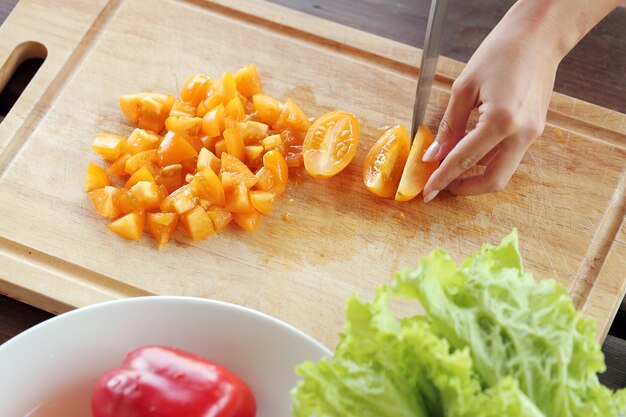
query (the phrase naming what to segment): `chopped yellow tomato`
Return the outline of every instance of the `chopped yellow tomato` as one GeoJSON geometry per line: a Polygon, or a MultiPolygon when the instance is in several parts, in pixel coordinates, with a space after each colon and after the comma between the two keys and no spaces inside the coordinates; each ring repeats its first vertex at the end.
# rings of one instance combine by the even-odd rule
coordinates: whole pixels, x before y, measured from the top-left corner
{"type": "Polygon", "coordinates": [[[225,203],[225,193],[221,182],[217,175],[210,167],[206,167],[194,175],[193,178],[189,184],[189,186],[193,194],[202,199],[208,200],[211,205],[224,207],[225,203]]]}
{"type": "Polygon", "coordinates": [[[88,192],[88,195],[94,207],[98,213],[108,218],[114,218],[120,215],[121,212],[116,203],[117,195],[122,191],[117,188],[110,186],[105,186],[105,187],[88,192]]]}
{"type": "Polygon", "coordinates": [[[202,120],[202,132],[209,137],[217,137],[221,135],[225,127],[225,109],[223,104],[219,103],[218,105],[209,111],[205,114],[202,120]]]}
{"type": "Polygon", "coordinates": [[[173,132],[168,132],[163,139],[158,149],[158,155],[160,163],[163,166],[179,163],[183,161],[197,156],[197,152],[191,144],[182,136],[173,132]]]}
{"type": "Polygon", "coordinates": [[[244,182],[236,182],[232,190],[225,194],[225,205],[226,209],[232,213],[248,213],[254,211],[254,208],[251,203],[248,189],[244,182]]]}
{"type": "Polygon", "coordinates": [[[242,131],[235,127],[225,129],[223,134],[226,148],[226,152],[236,158],[240,161],[245,162],[245,144],[243,138],[242,131]]]}
{"type": "Polygon", "coordinates": [[[126,160],[125,167],[125,172],[130,175],[134,174],[138,170],[143,167],[147,168],[154,178],[160,174],[161,168],[158,162],[158,154],[156,149],[152,149],[150,150],[142,151],[130,157],[126,160]]]}
{"type": "Polygon", "coordinates": [[[273,126],[276,129],[292,129],[307,132],[311,124],[307,116],[293,100],[290,97],[283,105],[276,121],[273,126]]]}
{"type": "Polygon", "coordinates": [[[209,236],[215,233],[215,229],[211,220],[211,219],[204,209],[199,206],[196,206],[181,216],[181,221],[190,237],[195,241],[207,238],[209,236]]]}
{"type": "Polygon", "coordinates": [[[276,149],[280,150],[284,149],[283,144],[282,136],[279,134],[276,134],[268,136],[261,141],[261,144],[266,152],[269,151],[276,149]]]}
{"type": "Polygon", "coordinates": [[[155,178],[157,184],[165,186],[169,194],[173,192],[184,185],[184,177],[182,171],[182,164],[174,164],[163,167],[163,168],[159,176],[155,178]]]}
{"type": "Polygon", "coordinates": [[[253,99],[254,106],[256,113],[256,119],[264,124],[273,126],[276,122],[281,112],[282,106],[281,102],[273,97],[262,94],[254,94],[253,99]]]}
{"type": "Polygon", "coordinates": [[[131,177],[126,181],[125,188],[129,189],[133,186],[140,181],[150,181],[148,182],[156,183],[155,179],[147,168],[144,166],[139,169],[133,173],[131,177]]]}
{"type": "Polygon", "coordinates": [[[423,189],[433,172],[439,167],[439,161],[427,162],[423,162],[422,159],[425,152],[434,141],[435,137],[426,126],[422,125],[419,128],[410,150],[408,158],[404,167],[398,188],[395,198],[396,201],[408,201],[416,197],[423,189]]]}
{"type": "Polygon", "coordinates": [[[174,213],[146,213],[146,225],[148,230],[160,247],[166,244],[171,238],[177,226],[179,218],[178,214],[174,213]]]}
{"type": "Polygon", "coordinates": [[[255,175],[257,179],[257,183],[255,184],[254,188],[258,188],[260,190],[264,191],[268,191],[272,189],[274,184],[272,172],[266,167],[261,167],[256,173],[255,175]]]}
{"type": "Polygon", "coordinates": [[[125,152],[129,153],[130,155],[134,155],[140,152],[152,149],[158,148],[162,138],[158,134],[143,129],[137,128],[131,134],[126,141],[125,146],[125,152]]]}
{"type": "Polygon", "coordinates": [[[196,106],[185,102],[177,101],[172,107],[169,114],[170,117],[196,117],[196,106]]]}
{"type": "Polygon", "coordinates": [[[110,181],[106,173],[103,168],[94,163],[90,163],[88,167],[87,173],[85,179],[85,191],[88,192],[96,189],[103,188],[110,185],[110,181]]]}
{"type": "Polygon", "coordinates": [[[192,106],[197,106],[204,99],[205,99],[211,87],[211,80],[207,75],[201,74],[194,74],[187,79],[180,92],[180,96],[183,102],[190,104],[192,106]]]}
{"type": "Polygon", "coordinates": [[[410,145],[410,141],[409,134],[401,124],[386,131],[377,141],[370,150],[365,159],[363,167],[363,180],[366,186],[373,194],[383,197],[391,197],[396,194],[402,173],[409,153],[410,145]]]}
{"type": "Polygon", "coordinates": [[[245,67],[240,69],[234,74],[234,78],[236,85],[237,90],[245,97],[251,97],[254,95],[262,92],[261,80],[257,71],[256,65],[250,64],[245,67]]]}
{"type": "Polygon", "coordinates": [[[241,100],[237,95],[231,100],[230,100],[224,108],[224,123],[226,128],[232,128],[236,127],[238,123],[244,120],[246,116],[244,106],[241,100]]]}
{"type": "Polygon", "coordinates": [[[191,137],[198,137],[201,131],[203,119],[198,117],[180,116],[182,117],[173,117],[169,116],[165,121],[165,126],[166,130],[174,132],[188,138],[191,137]]]}
{"type": "Polygon", "coordinates": [[[92,149],[100,155],[101,157],[107,161],[114,161],[121,155],[124,150],[126,140],[127,139],[121,136],[107,133],[100,133],[95,138],[92,145],[92,149]]]}
{"type": "Polygon", "coordinates": [[[142,236],[145,223],[145,212],[138,210],[127,214],[116,220],[108,224],[108,228],[115,233],[124,238],[131,240],[140,240],[141,236],[142,236]]]}
{"type": "Polygon", "coordinates": [[[257,178],[243,162],[227,153],[223,153],[221,160],[222,160],[221,173],[222,177],[226,174],[232,175],[234,182],[243,182],[248,189],[255,185],[257,181],[257,178]]]}
{"type": "Polygon", "coordinates": [[[305,132],[288,129],[281,132],[282,140],[283,138],[284,156],[289,168],[302,166],[303,162],[302,152],[303,148],[303,143],[307,132],[305,132]]]}
{"type": "Polygon", "coordinates": [[[275,198],[275,194],[271,192],[263,191],[250,191],[249,196],[252,206],[263,215],[270,215],[273,202],[275,198]]]}
{"type": "Polygon", "coordinates": [[[189,185],[184,185],[179,188],[166,197],[160,204],[160,210],[163,212],[175,212],[179,214],[182,214],[192,209],[198,204],[199,199],[192,191],[189,185]]]}
{"type": "Polygon", "coordinates": [[[128,153],[123,153],[106,170],[107,174],[122,177],[128,176],[128,173],[125,171],[126,161],[132,156],[128,153]]]}
{"type": "Polygon", "coordinates": [[[221,162],[219,158],[209,150],[203,147],[199,152],[196,167],[197,171],[200,171],[205,168],[211,168],[216,174],[220,172],[221,166],[221,162]]]}
{"type": "Polygon", "coordinates": [[[272,186],[268,189],[278,196],[284,193],[288,178],[288,166],[283,156],[277,150],[273,150],[266,153],[263,158],[263,166],[271,173],[272,179],[272,186]]]}
{"type": "MultiPolygon", "coordinates": [[[[276,197],[285,191],[290,168],[302,165],[305,137],[310,125],[309,119],[293,100],[289,99],[283,104],[275,98],[262,93],[262,84],[256,66],[251,64],[233,73],[225,72],[221,78],[212,80],[205,74],[194,74],[185,81],[178,98],[165,94],[147,92],[122,96],[119,100],[122,111],[136,128],[127,138],[107,133],[98,134],[92,148],[110,163],[106,171],[94,164],[89,166],[85,180],[85,189],[98,213],[115,220],[107,227],[127,239],[139,239],[146,223],[149,232],[160,247],[169,241],[180,222],[193,240],[199,240],[225,228],[233,220],[245,230],[254,230],[259,226],[262,215],[269,215],[276,197]],[[111,187],[108,173],[126,180],[123,188],[111,187]]],[[[328,145],[327,135],[322,137],[318,151],[328,145]]]]}
{"type": "Polygon", "coordinates": [[[215,231],[219,232],[225,229],[227,225],[231,222],[233,218],[231,213],[223,207],[217,207],[213,206],[208,208],[207,212],[213,224],[215,231]]]}
{"type": "Polygon", "coordinates": [[[255,231],[258,227],[260,223],[261,215],[258,211],[254,211],[249,213],[233,213],[232,215],[234,222],[238,225],[243,229],[247,231],[255,231]]]}
{"type": "Polygon", "coordinates": [[[359,125],[357,117],[350,113],[339,111],[333,111],[322,116],[315,121],[307,133],[303,145],[303,159],[305,168],[310,175],[317,178],[329,178],[337,174],[347,166],[355,155],[359,139],[359,125]]]}

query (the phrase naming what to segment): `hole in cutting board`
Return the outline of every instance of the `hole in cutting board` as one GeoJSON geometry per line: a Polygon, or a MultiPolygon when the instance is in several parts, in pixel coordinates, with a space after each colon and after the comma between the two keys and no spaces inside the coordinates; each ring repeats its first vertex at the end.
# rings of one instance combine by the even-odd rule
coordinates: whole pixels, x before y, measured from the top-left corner
{"type": "Polygon", "coordinates": [[[47,56],[47,49],[43,44],[31,41],[23,43],[17,46],[11,54],[8,59],[0,69],[0,124],[21,95],[44,62],[47,56]]]}

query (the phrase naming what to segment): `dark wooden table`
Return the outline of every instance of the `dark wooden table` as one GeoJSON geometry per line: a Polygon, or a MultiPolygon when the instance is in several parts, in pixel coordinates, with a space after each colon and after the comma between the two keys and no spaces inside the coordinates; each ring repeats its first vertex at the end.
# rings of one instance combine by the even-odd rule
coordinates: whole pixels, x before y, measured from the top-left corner
{"type": "MultiPolygon", "coordinates": [[[[559,92],[621,112],[626,114],[626,6],[626,0],[622,6],[614,11],[597,26],[563,61],[557,73],[555,90],[559,92]]],[[[421,47],[428,15],[429,0],[270,0],[276,3],[402,42],[421,47]]],[[[509,0],[452,0],[443,51],[445,56],[466,62],[485,37],[515,1],[509,0]]],[[[607,361],[608,371],[600,377],[606,385],[614,388],[626,386],[626,313],[621,309],[603,347],[607,361]]],[[[7,297],[0,295],[0,343],[1,343],[53,315],[7,297]]],[[[18,0],[0,0],[0,25],[5,19],[18,0]]]]}

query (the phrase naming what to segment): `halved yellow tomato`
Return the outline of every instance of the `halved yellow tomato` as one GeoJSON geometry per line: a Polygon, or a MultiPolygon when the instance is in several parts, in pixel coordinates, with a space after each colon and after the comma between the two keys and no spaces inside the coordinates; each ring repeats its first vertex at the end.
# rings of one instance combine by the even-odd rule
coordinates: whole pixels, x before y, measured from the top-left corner
{"type": "Polygon", "coordinates": [[[305,168],[310,175],[317,178],[329,178],[337,174],[347,166],[355,155],[359,139],[359,123],[357,117],[353,114],[341,111],[333,111],[318,118],[309,129],[303,142],[303,157],[305,168]]]}
{"type": "Polygon", "coordinates": [[[409,152],[411,144],[409,134],[403,125],[398,125],[385,131],[369,151],[365,159],[363,167],[363,180],[366,186],[373,194],[383,197],[390,197],[395,195],[409,152]]]}
{"type": "Polygon", "coordinates": [[[408,201],[416,197],[423,189],[433,172],[439,167],[439,161],[427,162],[422,161],[423,155],[430,145],[434,142],[435,138],[431,131],[426,126],[421,125],[413,142],[406,164],[404,168],[395,198],[396,201],[408,201]]]}

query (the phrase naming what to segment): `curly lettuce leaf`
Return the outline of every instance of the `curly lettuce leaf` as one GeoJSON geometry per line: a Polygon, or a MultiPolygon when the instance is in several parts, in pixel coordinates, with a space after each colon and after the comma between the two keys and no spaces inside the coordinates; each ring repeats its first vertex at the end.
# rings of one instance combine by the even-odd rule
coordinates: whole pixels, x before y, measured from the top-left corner
{"type": "Polygon", "coordinates": [[[447,341],[434,333],[429,322],[422,315],[399,320],[389,308],[387,289],[381,289],[372,303],[365,302],[356,297],[350,298],[346,311],[347,323],[333,357],[325,358],[318,363],[306,362],[296,369],[302,379],[292,393],[294,417],[308,417],[314,415],[318,417],[410,417],[502,417],[545,417],[519,389],[515,381],[509,378],[488,391],[483,392],[468,349],[452,350],[447,341]]]}
{"type": "Polygon", "coordinates": [[[597,373],[605,370],[604,357],[595,339],[595,327],[592,319],[583,317],[574,307],[566,289],[554,280],[535,282],[530,274],[523,272],[518,246],[517,233],[513,232],[496,247],[486,244],[479,252],[467,258],[459,268],[443,250],[435,251],[420,261],[416,270],[402,270],[393,285],[393,293],[409,299],[417,298],[425,309],[435,331],[446,339],[456,349],[469,349],[476,370],[485,386],[493,387],[507,377],[513,378],[531,401],[549,417],[599,417],[616,416],[626,411],[625,393],[615,394],[598,382],[597,373]]]}

